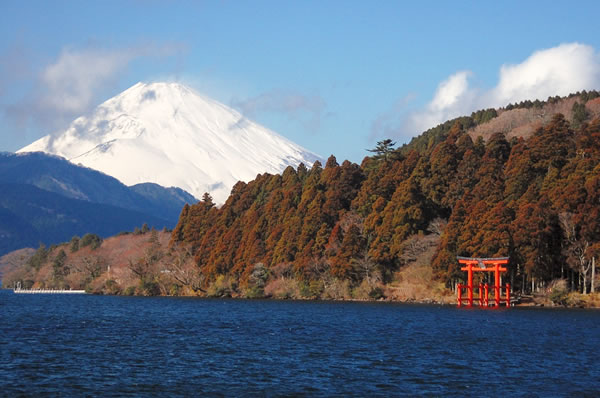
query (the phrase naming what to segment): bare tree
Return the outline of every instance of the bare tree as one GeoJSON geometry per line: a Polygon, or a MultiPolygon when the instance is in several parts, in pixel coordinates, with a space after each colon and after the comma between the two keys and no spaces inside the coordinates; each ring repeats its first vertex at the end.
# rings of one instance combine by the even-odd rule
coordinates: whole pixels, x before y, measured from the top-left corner
{"type": "Polygon", "coordinates": [[[165,255],[164,251],[162,249],[155,230],[154,229],[148,241],[150,245],[144,252],[143,256],[134,261],[130,259],[128,261],[128,269],[143,282],[152,280],[158,273],[157,267],[158,269],[165,255]]]}
{"type": "Polygon", "coordinates": [[[294,270],[293,263],[288,262],[284,262],[276,265],[271,268],[271,272],[274,277],[278,279],[293,278],[294,276],[294,270]]]}
{"type": "Polygon", "coordinates": [[[202,288],[205,278],[195,263],[191,247],[187,246],[180,245],[175,246],[171,254],[163,264],[164,268],[161,272],[167,273],[170,277],[183,286],[189,287],[194,291],[200,291],[205,292],[202,288]]]}
{"type": "Polygon", "coordinates": [[[313,256],[311,260],[307,264],[306,269],[306,273],[309,278],[315,280],[321,280],[325,278],[329,273],[330,268],[330,264],[324,259],[316,256],[313,256]]]}
{"type": "Polygon", "coordinates": [[[377,263],[372,260],[370,256],[365,252],[363,256],[359,258],[355,258],[351,260],[352,265],[355,272],[358,275],[359,279],[365,279],[370,286],[381,281],[382,280],[381,273],[378,269],[377,263]]]}
{"type": "Polygon", "coordinates": [[[99,256],[84,256],[78,263],[73,266],[79,272],[83,273],[88,276],[94,279],[100,276],[106,266],[106,261],[99,256]]]}
{"type": "Polygon", "coordinates": [[[150,265],[147,260],[143,257],[142,257],[133,262],[130,258],[128,261],[128,267],[130,271],[138,277],[142,281],[146,281],[150,272],[150,265]]]}
{"type": "Polygon", "coordinates": [[[587,278],[593,262],[587,258],[587,254],[589,246],[589,242],[587,240],[580,236],[579,229],[575,221],[572,213],[564,212],[559,215],[559,219],[565,235],[566,247],[566,252],[571,266],[577,270],[583,279],[583,294],[587,294],[587,278]]]}
{"type": "Polygon", "coordinates": [[[427,230],[432,233],[438,236],[441,236],[446,227],[448,222],[444,219],[439,217],[437,217],[428,224],[427,230]]]}
{"type": "Polygon", "coordinates": [[[399,257],[400,262],[405,265],[419,260],[429,248],[436,245],[439,235],[435,234],[427,235],[415,234],[408,237],[402,244],[401,249],[401,253],[399,257]]]}

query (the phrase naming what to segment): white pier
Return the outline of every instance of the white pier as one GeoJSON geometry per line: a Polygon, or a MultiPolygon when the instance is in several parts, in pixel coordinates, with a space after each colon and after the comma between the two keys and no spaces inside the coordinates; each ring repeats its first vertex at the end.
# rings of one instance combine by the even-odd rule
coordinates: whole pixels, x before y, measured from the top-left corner
{"type": "Polygon", "coordinates": [[[86,290],[72,290],[50,289],[23,289],[17,288],[12,291],[16,294],[86,294],[86,290]]]}

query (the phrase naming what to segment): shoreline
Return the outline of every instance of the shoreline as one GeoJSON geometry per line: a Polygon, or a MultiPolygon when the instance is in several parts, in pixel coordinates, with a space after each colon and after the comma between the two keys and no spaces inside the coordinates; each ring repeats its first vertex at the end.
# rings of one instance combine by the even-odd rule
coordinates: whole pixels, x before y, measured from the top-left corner
{"type": "MultiPolygon", "coordinates": [[[[488,307],[480,307],[478,304],[471,307],[464,306],[460,307],[453,303],[431,299],[415,299],[405,300],[383,299],[338,299],[316,298],[288,298],[266,297],[257,297],[253,298],[238,296],[218,296],[178,295],[158,295],[154,296],[136,295],[90,293],[80,290],[68,290],[63,293],[51,292],[51,289],[40,289],[33,291],[15,291],[11,288],[0,288],[0,290],[10,291],[14,294],[63,294],[67,294],[82,293],[89,296],[135,297],[153,297],[176,298],[189,298],[215,300],[221,299],[236,300],[246,300],[251,301],[255,300],[276,301],[300,301],[331,302],[381,303],[398,304],[451,307],[464,309],[499,310],[514,308],[565,309],[571,309],[600,310],[600,306],[596,306],[574,305],[557,305],[540,302],[534,302],[516,303],[508,307],[504,306],[496,307],[492,306],[488,307]]],[[[593,296],[600,296],[600,293],[594,293],[593,296]]]]}

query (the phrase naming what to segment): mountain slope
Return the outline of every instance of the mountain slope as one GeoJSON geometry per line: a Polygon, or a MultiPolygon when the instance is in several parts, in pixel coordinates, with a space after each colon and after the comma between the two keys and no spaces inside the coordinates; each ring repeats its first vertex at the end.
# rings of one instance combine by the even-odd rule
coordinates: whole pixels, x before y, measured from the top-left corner
{"type": "Polygon", "coordinates": [[[94,233],[105,237],[116,234],[122,231],[131,231],[136,227],[146,223],[157,228],[170,225],[168,221],[142,213],[109,205],[93,203],[87,201],[67,198],[58,194],[40,189],[31,185],[21,184],[10,184],[0,183],[0,251],[0,255],[24,247],[37,247],[40,241],[48,245],[68,241],[74,235],[82,235],[86,233],[94,233]]]}
{"type": "Polygon", "coordinates": [[[309,166],[319,157],[269,130],[245,118],[239,113],[211,99],[201,96],[185,86],[175,83],[138,84],[98,106],[90,116],[77,118],[66,131],[57,135],[48,135],[17,152],[41,151],[58,155],[113,176],[128,185],[149,182],[182,188],[198,198],[208,191],[218,203],[223,203],[228,196],[233,185],[238,181],[249,181],[261,172],[278,173],[290,165],[296,167],[302,162],[309,166]]]}
{"type": "Polygon", "coordinates": [[[60,157],[37,152],[20,154],[0,153],[0,183],[29,184],[44,190],[53,192],[69,198],[110,205],[136,211],[169,221],[168,227],[174,225],[183,206],[187,203],[191,204],[198,201],[186,192],[176,188],[165,188],[152,183],[152,188],[128,187],[112,177],[95,170],[75,165],[60,157]]]}
{"type": "Polygon", "coordinates": [[[129,187],[130,190],[144,197],[149,206],[148,209],[155,209],[153,213],[158,215],[163,214],[168,216],[168,220],[177,219],[184,205],[196,203],[197,199],[182,189],[175,187],[166,188],[154,183],[141,183],[129,187]]]}

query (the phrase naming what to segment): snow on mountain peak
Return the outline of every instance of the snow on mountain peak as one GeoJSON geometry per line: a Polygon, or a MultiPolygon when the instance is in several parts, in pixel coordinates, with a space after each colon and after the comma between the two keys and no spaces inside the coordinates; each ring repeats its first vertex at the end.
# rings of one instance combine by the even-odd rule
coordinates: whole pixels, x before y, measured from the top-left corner
{"type": "Polygon", "coordinates": [[[62,156],[75,163],[99,170],[116,178],[129,185],[145,182],[152,182],[165,186],[177,186],[200,198],[204,192],[209,192],[217,203],[223,203],[229,195],[232,186],[238,181],[248,181],[265,172],[279,173],[289,166],[297,167],[301,162],[310,167],[319,157],[278,134],[247,119],[238,112],[179,83],[144,83],[140,82],[100,105],[88,116],[79,117],[63,132],[46,136],[16,152],[41,151],[62,156]]]}

